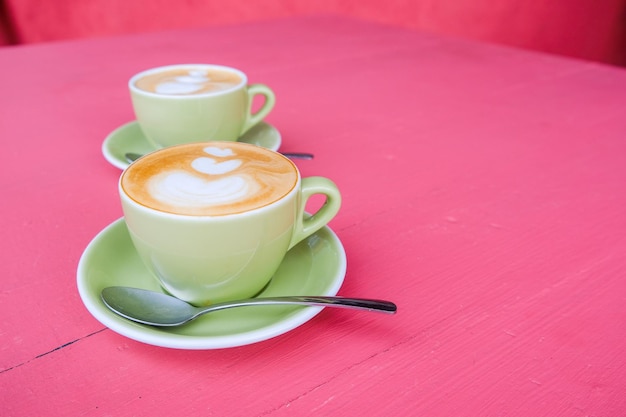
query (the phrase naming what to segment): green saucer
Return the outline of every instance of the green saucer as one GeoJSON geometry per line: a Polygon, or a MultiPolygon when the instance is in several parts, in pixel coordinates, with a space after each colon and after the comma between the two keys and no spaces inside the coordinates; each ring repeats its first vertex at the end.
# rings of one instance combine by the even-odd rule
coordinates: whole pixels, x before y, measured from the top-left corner
{"type": "MultiPolygon", "coordinates": [[[[104,325],[116,332],[129,338],[152,345],[183,349],[216,349],[245,345],[265,340],[285,333],[308,321],[321,311],[321,307],[281,306],[264,306],[244,307],[214,312],[182,326],[170,328],[158,328],[139,324],[125,319],[112,312],[105,306],[100,297],[101,290],[105,287],[119,285],[161,291],[157,282],[144,267],[131,242],[123,217],[109,225],[92,240],[83,253],[78,266],[77,283],[80,296],[90,313],[104,325]]],[[[271,281],[258,297],[289,295],[336,295],[343,282],[346,270],[346,258],[344,249],[339,239],[330,228],[325,227],[290,250],[271,281]]]]}
{"type": "MultiPolygon", "coordinates": [[[[125,169],[129,164],[125,157],[126,153],[146,154],[155,150],[152,144],[150,144],[144,135],[139,125],[136,121],[132,121],[117,128],[106,137],[102,145],[102,152],[106,160],[114,166],[121,169],[125,169]]],[[[282,140],[279,131],[273,126],[266,122],[260,122],[240,137],[238,141],[258,145],[276,151],[279,149],[282,140]]]]}

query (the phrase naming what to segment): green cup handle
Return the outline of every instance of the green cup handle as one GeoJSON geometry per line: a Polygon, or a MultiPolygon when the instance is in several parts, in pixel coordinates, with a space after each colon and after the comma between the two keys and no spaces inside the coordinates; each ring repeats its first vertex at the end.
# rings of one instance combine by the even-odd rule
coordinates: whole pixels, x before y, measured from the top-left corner
{"type": "Polygon", "coordinates": [[[252,84],[247,86],[248,99],[247,116],[241,134],[242,134],[261,121],[266,117],[273,108],[275,104],[275,94],[269,87],[263,84],[252,84]],[[253,100],[256,95],[260,95],[264,96],[264,102],[261,108],[257,112],[253,114],[252,111],[253,100]]]}
{"type": "Polygon", "coordinates": [[[323,177],[308,177],[302,179],[301,190],[301,195],[292,237],[289,247],[290,249],[305,238],[313,234],[332,220],[338,212],[341,205],[341,196],[337,187],[330,179],[323,177]],[[305,210],[306,204],[310,197],[317,194],[326,195],[326,202],[311,216],[305,215],[305,210]]]}

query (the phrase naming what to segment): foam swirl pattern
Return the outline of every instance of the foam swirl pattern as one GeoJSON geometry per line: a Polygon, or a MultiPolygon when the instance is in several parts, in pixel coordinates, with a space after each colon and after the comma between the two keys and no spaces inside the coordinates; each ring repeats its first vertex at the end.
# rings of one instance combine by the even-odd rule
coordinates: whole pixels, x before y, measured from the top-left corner
{"type": "Polygon", "coordinates": [[[294,189],[297,183],[297,171],[293,163],[283,156],[257,146],[244,144],[218,143],[208,144],[190,144],[163,150],[146,156],[132,164],[123,174],[121,184],[126,194],[141,205],[164,212],[200,216],[204,215],[215,216],[239,213],[259,208],[277,201],[294,189]]]}
{"type": "Polygon", "coordinates": [[[241,76],[235,72],[216,68],[176,68],[150,73],[142,76],[135,81],[135,86],[140,89],[148,92],[166,95],[189,95],[216,92],[227,90],[235,87],[241,84],[243,80],[241,76]]]}

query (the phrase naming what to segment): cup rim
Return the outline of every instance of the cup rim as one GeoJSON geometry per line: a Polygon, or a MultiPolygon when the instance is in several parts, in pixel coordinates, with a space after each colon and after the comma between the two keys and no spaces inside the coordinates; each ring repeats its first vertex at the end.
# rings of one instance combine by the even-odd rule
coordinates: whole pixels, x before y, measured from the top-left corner
{"type": "Polygon", "coordinates": [[[231,93],[244,87],[248,84],[248,79],[246,74],[242,71],[236,68],[223,65],[213,64],[187,63],[189,64],[174,64],[149,68],[133,75],[128,82],[128,86],[131,92],[145,96],[158,98],[162,99],[181,100],[196,98],[200,97],[217,96],[231,93]],[[169,69],[182,68],[211,68],[234,72],[242,78],[242,82],[230,88],[213,92],[207,92],[195,94],[184,94],[180,95],[166,94],[151,92],[138,88],[135,84],[136,80],[144,76],[169,69]]]}
{"type": "MultiPolygon", "coordinates": [[[[237,217],[238,218],[252,216],[271,209],[283,204],[287,204],[300,190],[302,181],[301,173],[295,163],[291,160],[278,152],[268,149],[263,148],[263,151],[273,153],[287,161],[292,167],[296,175],[296,180],[291,189],[279,198],[264,205],[240,212],[215,215],[196,215],[180,213],[176,213],[160,210],[143,204],[127,193],[122,184],[123,179],[126,174],[131,168],[132,164],[123,171],[118,180],[118,191],[120,198],[125,200],[141,211],[168,218],[176,219],[182,221],[223,221],[237,217]]],[[[156,150],[143,156],[146,157],[157,152],[194,145],[205,146],[212,143],[232,143],[221,141],[206,141],[208,142],[188,143],[180,144],[169,147],[156,150]]],[[[257,145],[242,143],[238,143],[237,146],[241,145],[245,147],[257,145]]],[[[132,163],[138,163],[143,157],[132,163]]]]}

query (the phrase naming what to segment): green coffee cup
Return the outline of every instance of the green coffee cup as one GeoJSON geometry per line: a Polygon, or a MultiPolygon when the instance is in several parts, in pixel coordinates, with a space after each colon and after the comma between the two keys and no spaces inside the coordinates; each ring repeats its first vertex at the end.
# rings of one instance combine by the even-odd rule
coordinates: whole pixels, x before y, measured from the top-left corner
{"type": "Polygon", "coordinates": [[[181,64],[150,69],[137,74],[129,80],[129,87],[133,108],[138,122],[145,136],[152,145],[157,148],[192,142],[217,141],[235,141],[249,129],[264,119],[274,107],[275,95],[270,88],[262,84],[248,85],[248,79],[245,73],[237,69],[224,66],[201,64],[181,64]],[[252,102],[257,95],[265,98],[260,108],[252,114],[252,102]]]}
{"type": "Polygon", "coordinates": [[[341,202],[339,190],[331,180],[323,177],[302,178],[295,165],[283,155],[261,147],[238,142],[211,142],[180,145],[162,149],[138,159],[125,170],[120,179],[119,190],[126,223],[137,252],[163,288],[174,296],[196,305],[204,305],[215,302],[251,297],[261,291],[268,283],[289,249],[327,224],[338,212],[341,202]],[[314,194],[322,194],[327,200],[318,211],[309,216],[305,211],[307,201],[314,194]]]}

